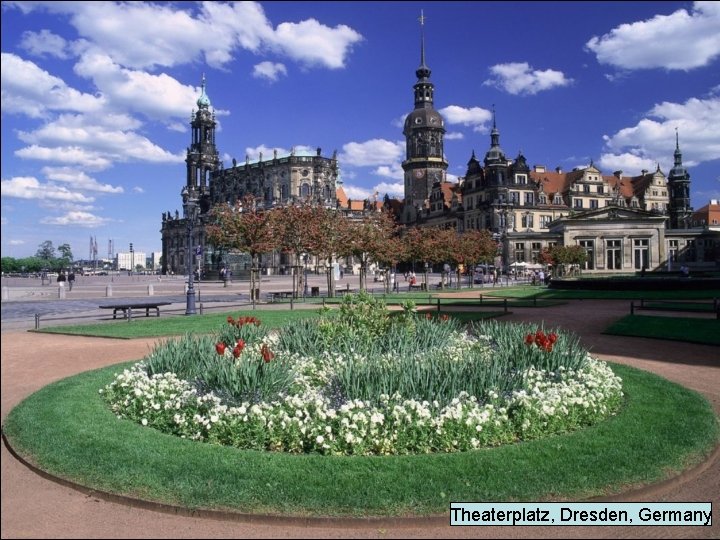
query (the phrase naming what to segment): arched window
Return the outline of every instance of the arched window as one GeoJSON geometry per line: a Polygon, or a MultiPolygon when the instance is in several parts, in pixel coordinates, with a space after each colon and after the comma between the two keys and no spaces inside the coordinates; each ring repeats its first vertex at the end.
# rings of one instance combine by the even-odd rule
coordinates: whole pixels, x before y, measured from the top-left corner
{"type": "Polygon", "coordinates": [[[310,195],[310,188],[309,184],[305,183],[302,183],[300,187],[299,193],[300,197],[309,197],[310,195]]]}

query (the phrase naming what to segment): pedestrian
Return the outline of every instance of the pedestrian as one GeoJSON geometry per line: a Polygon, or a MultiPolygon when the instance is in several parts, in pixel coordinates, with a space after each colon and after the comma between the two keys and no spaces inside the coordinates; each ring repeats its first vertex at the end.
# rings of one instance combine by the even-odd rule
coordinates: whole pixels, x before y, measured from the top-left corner
{"type": "Polygon", "coordinates": [[[63,283],[66,282],[66,276],[64,270],[61,270],[57,278],[57,282],[59,283],[63,283]]]}
{"type": "Polygon", "coordinates": [[[75,280],[75,275],[74,271],[71,270],[69,274],[68,273],[68,278],[69,290],[72,291],[75,280]]]}
{"type": "Polygon", "coordinates": [[[545,272],[541,269],[539,272],[538,281],[540,282],[538,283],[541,287],[545,282],[545,272]]]}

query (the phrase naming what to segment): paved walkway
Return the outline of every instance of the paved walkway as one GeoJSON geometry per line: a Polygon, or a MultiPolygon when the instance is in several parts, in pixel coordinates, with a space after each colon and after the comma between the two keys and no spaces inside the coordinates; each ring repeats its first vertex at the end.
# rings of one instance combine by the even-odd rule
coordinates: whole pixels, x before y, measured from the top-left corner
{"type": "MultiPolygon", "coordinates": [[[[720,458],[707,462],[700,472],[681,476],[676,481],[628,494],[625,501],[713,501],[713,524],[711,528],[687,527],[480,527],[454,528],[438,523],[386,523],[362,526],[337,520],[320,526],[259,522],[236,522],[171,515],[106,501],[63,486],[35,474],[13,458],[3,445],[2,450],[2,538],[303,538],[312,537],[335,538],[423,538],[469,537],[492,538],[604,538],[617,537],[720,538],[720,458]]],[[[577,333],[596,356],[654,372],[704,394],[720,415],[720,348],[640,338],[624,338],[602,335],[602,331],[609,323],[628,313],[627,301],[594,301],[584,300],[544,309],[518,308],[504,320],[544,322],[547,327],[559,326],[577,333]]],[[[87,370],[141,357],[147,353],[155,340],[143,339],[124,341],[9,331],[2,334],[2,384],[1,413],[3,418],[23,398],[51,382],[87,370]]]]}

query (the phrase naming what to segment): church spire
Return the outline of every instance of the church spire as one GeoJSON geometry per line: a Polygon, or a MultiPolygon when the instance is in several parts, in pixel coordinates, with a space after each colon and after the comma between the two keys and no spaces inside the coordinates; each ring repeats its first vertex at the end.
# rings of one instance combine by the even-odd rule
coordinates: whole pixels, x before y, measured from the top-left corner
{"type": "Polygon", "coordinates": [[[424,14],[422,9],[421,11],[421,15],[419,19],[421,30],[420,34],[421,39],[420,48],[420,66],[416,71],[416,75],[418,79],[418,82],[425,81],[430,78],[431,71],[426,64],[425,59],[424,31],[424,23],[425,19],[424,14]]]}

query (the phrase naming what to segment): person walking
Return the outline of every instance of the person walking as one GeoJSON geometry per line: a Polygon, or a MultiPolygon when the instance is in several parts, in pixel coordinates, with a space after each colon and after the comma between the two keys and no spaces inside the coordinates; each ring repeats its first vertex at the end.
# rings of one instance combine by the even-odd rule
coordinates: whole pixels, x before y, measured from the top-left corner
{"type": "Polygon", "coordinates": [[[74,271],[71,270],[69,274],[68,275],[68,280],[69,290],[72,291],[75,280],[75,275],[74,271]]]}

